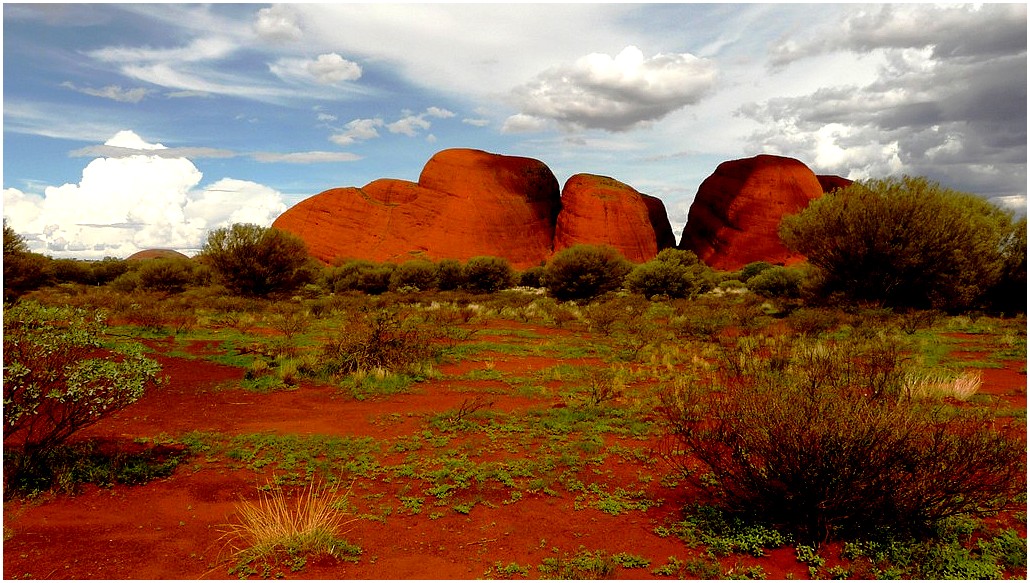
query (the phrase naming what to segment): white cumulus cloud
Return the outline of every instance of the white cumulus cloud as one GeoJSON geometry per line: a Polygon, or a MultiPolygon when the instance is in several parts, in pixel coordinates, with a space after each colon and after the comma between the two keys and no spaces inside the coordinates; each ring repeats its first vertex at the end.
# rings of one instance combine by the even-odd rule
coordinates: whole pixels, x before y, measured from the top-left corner
{"type": "Polygon", "coordinates": [[[330,141],[342,146],[350,145],[358,142],[380,137],[377,128],[384,126],[384,121],[380,118],[367,118],[363,119],[355,119],[345,124],[344,130],[330,136],[330,141]]]}
{"type": "Polygon", "coordinates": [[[325,53],[313,59],[295,58],[282,58],[269,65],[269,70],[281,79],[288,81],[301,81],[314,82],[325,85],[332,85],[347,81],[354,81],[360,78],[362,74],[362,68],[356,63],[348,60],[336,53],[325,53]]]}
{"type": "Polygon", "coordinates": [[[713,62],[686,53],[662,54],[646,57],[638,47],[629,46],[614,57],[606,54],[592,53],[569,64],[553,67],[541,73],[529,83],[513,90],[512,96],[524,116],[554,120],[571,127],[624,131],[661,118],[683,107],[700,101],[715,85],[717,73],[713,62]]]}
{"type": "Polygon", "coordinates": [[[157,154],[166,148],[159,144],[146,143],[133,132],[120,132],[104,145],[137,150],[138,154],[116,158],[103,157],[92,160],[84,169],[79,183],[45,187],[42,196],[27,194],[15,189],[4,189],[4,216],[15,231],[23,235],[31,250],[59,257],[101,258],[107,256],[125,257],[141,249],[154,248],[171,248],[189,252],[200,248],[208,231],[237,221],[268,225],[287,208],[280,193],[266,186],[251,182],[226,178],[199,189],[202,174],[188,158],[166,158],[157,154]]]}
{"type": "Polygon", "coordinates": [[[299,40],[303,34],[296,15],[289,6],[281,4],[259,10],[253,24],[255,32],[262,38],[270,40],[280,41],[299,40]]]}

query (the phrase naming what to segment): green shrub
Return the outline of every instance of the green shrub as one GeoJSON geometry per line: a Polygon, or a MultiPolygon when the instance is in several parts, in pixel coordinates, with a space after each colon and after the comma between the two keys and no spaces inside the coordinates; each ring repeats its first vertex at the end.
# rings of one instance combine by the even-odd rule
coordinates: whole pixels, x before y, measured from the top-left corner
{"type": "Polygon", "coordinates": [[[365,260],[352,260],[338,267],[329,269],[325,276],[327,284],[334,292],[353,291],[359,291],[367,294],[378,295],[388,291],[395,265],[388,263],[378,264],[365,260]]]}
{"type": "Polygon", "coordinates": [[[544,266],[535,266],[521,272],[518,276],[518,285],[523,287],[538,288],[543,287],[543,283],[545,271],[544,266]]]}
{"type": "Polygon", "coordinates": [[[237,294],[252,296],[265,296],[275,293],[289,293],[314,279],[316,270],[302,240],[294,235],[274,228],[266,228],[251,224],[235,224],[230,227],[222,228],[210,232],[201,253],[201,259],[210,266],[229,290],[237,294]]]}
{"type": "Polygon", "coordinates": [[[496,257],[483,256],[470,258],[463,267],[464,290],[474,293],[493,293],[511,287],[514,281],[514,273],[507,259],[496,257]]]}
{"type": "Polygon", "coordinates": [[[773,265],[764,261],[757,261],[746,265],[735,274],[735,278],[745,283],[749,282],[752,278],[768,269],[773,267],[773,265]]]}
{"type": "Polygon", "coordinates": [[[802,286],[805,280],[805,272],[800,268],[795,268],[779,266],[775,266],[764,270],[747,281],[747,286],[752,292],[766,297],[777,298],[795,299],[802,296],[802,286]]]}
{"type": "Polygon", "coordinates": [[[781,238],[791,250],[805,255],[810,263],[821,271],[827,292],[840,292],[850,300],[878,302],[891,306],[950,309],[965,309],[983,302],[986,294],[1002,277],[1005,260],[1003,252],[1007,238],[1012,232],[1012,215],[981,197],[944,188],[923,178],[904,177],[856,183],[815,200],[801,214],[784,217],[779,230],[781,238]]]}
{"type": "Polygon", "coordinates": [[[634,268],[625,279],[625,287],[635,293],[639,293],[650,299],[656,296],[665,296],[671,298],[692,298],[713,288],[714,274],[693,252],[669,248],[662,251],[653,259],[634,268]]]}
{"type": "Polygon", "coordinates": [[[45,307],[34,302],[23,302],[4,310],[4,366],[3,381],[4,437],[6,445],[21,448],[23,461],[31,461],[61,445],[77,432],[126,407],[140,398],[148,388],[156,383],[160,365],[144,356],[142,347],[134,345],[111,347],[103,342],[104,322],[100,314],[64,307],[45,307]]]}
{"type": "Polygon", "coordinates": [[[464,284],[464,278],[463,269],[461,263],[453,259],[445,259],[437,262],[437,285],[439,290],[444,291],[450,291],[460,289],[464,284]]]}
{"type": "Polygon", "coordinates": [[[53,259],[48,264],[48,269],[50,276],[50,280],[55,283],[68,283],[91,284],[93,279],[93,271],[88,262],[76,259],[53,259]]]}
{"type": "Polygon", "coordinates": [[[992,418],[902,398],[893,390],[873,387],[905,372],[886,339],[880,355],[867,346],[861,354],[854,346],[801,341],[792,346],[762,345],[742,338],[727,360],[735,375],[721,380],[717,392],[701,383],[682,383],[663,392],[661,409],[673,441],[665,457],[683,469],[683,476],[698,487],[709,488],[717,505],[729,513],[744,512],[750,519],[777,527],[796,536],[799,542],[819,544],[832,538],[878,536],[888,532],[925,536],[941,521],[961,513],[987,513],[999,510],[1025,492],[1026,437],[995,425],[992,418]],[[866,370],[858,370],[854,363],[874,361],[866,370]]]}
{"type": "Polygon", "coordinates": [[[1000,252],[1002,257],[1002,270],[1000,278],[988,291],[987,297],[990,307],[996,310],[1009,313],[1025,313],[1027,306],[1027,220],[1025,216],[1018,220],[1004,237],[1000,252]]]}
{"type": "Polygon", "coordinates": [[[211,276],[210,270],[198,262],[182,258],[156,258],[143,261],[135,271],[138,285],[142,289],[167,292],[180,292],[190,286],[201,286],[206,285],[210,282],[211,276]]]}
{"type": "Polygon", "coordinates": [[[389,290],[394,291],[406,290],[429,291],[437,288],[437,266],[430,261],[422,260],[411,260],[396,266],[390,275],[389,290]]]}
{"type": "Polygon", "coordinates": [[[50,278],[48,267],[51,260],[45,256],[30,252],[23,239],[4,221],[3,277],[4,301],[12,301],[27,292],[38,288],[48,283],[50,278]]]}
{"type": "Polygon", "coordinates": [[[589,300],[605,293],[620,290],[624,280],[632,268],[630,263],[613,248],[608,246],[577,245],[562,250],[553,256],[545,266],[544,285],[548,293],[560,301],[577,300],[589,300]]]}

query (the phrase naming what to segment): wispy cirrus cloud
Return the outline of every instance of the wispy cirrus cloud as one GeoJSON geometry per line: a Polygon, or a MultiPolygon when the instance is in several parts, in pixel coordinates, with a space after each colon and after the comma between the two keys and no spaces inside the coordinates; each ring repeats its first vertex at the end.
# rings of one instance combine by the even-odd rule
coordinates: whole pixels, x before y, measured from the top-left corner
{"type": "Polygon", "coordinates": [[[110,99],[117,102],[134,103],[138,103],[144,99],[147,95],[153,92],[151,89],[139,87],[130,89],[122,87],[118,85],[108,85],[98,89],[89,87],[80,87],[69,81],[61,83],[61,86],[83,94],[110,99]]]}
{"type": "Polygon", "coordinates": [[[309,164],[318,163],[351,162],[360,160],[364,157],[352,153],[344,152],[312,151],[306,152],[279,153],[263,152],[248,154],[258,162],[271,163],[309,164]]]}

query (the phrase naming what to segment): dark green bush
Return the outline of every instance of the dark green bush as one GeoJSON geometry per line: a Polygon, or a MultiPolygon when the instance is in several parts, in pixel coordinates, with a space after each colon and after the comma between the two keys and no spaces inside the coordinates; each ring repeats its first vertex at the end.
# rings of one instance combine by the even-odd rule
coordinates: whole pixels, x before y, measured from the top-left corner
{"type": "Polygon", "coordinates": [[[810,263],[821,271],[826,292],[839,292],[851,301],[868,301],[896,307],[967,309],[984,303],[986,294],[1002,277],[1005,261],[1003,254],[1006,240],[1012,231],[1012,215],[981,197],[944,188],[923,178],[905,177],[856,183],[815,200],[800,214],[783,218],[779,235],[791,250],[805,255],[810,263]]]}
{"type": "Polygon", "coordinates": [[[444,291],[449,291],[456,290],[462,287],[464,283],[463,269],[461,263],[453,259],[445,259],[437,262],[437,285],[439,290],[444,291]]]}
{"type": "Polygon", "coordinates": [[[316,269],[303,241],[294,235],[274,228],[266,228],[251,224],[235,224],[230,227],[216,229],[209,234],[200,256],[214,271],[229,290],[237,294],[260,297],[276,293],[290,293],[314,279],[316,269]]]}
{"type": "Polygon", "coordinates": [[[1027,220],[1025,216],[1015,222],[1008,234],[1004,237],[1001,249],[1002,263],[1002,270],[1000,278],[988,291],[987,295],[988,305],[995,310],[1007,313],[1026,313],[1027,303],[1027,220]]]}
{"type": "Polygon", "coordinates": [[[633,266],[613,248],[608,246],[577,245],[562,250],[553,256],[545,266],[544,285],[550,295],[561,301],[576,300],[589,300],[605,293],[620,290],[625,279],[633,266]]]}
{"type": "Polygon", "coordinates": [[[748,280],[747,286],[752,292],[766,297],[775,298],[795,299],[801,297],[806,275],[802,268],[792,267],[774,266],[759,273],[748,280]]]}
{"type": "Polygon", "coordinates": [[[4,220],[3,276],[4,300],[9,301],[13,300],[27,292],[47,284],[50,280],[49,265],[51,261],[48,257],[30,252],[22,238],[4,220]]]}
{"type": "Polygon", "coordinates": [[[395,291],[406,290],[429,291],[437,288],[438,274],[438,268],[434,263],[424,260],[411,260],[396,266],[390,276],[389,291],[395,291]]]}
{"type": "Polygon", "coordinates": [[[665,296],[669,298],[692,298],[713,288],[714,274],[693,252],[669,248],[662,251],[653,259],[634,268],[625,279],[625,287],[635,293],[639,293],[650,299],[656,296],[665,296]]]}
{"type": "Polygon", "coordinates": [[[522,271],[518,276],[518,285],[524,287],[539,288],[543,287],[543,282],[545,274],[545,268],[542,266],[535,266],[522,271]]]}
{"type": "Polygon", "coordinates": [[[203,286],[211,282],[211,271],[201,263],[186,258],[156,258],[142,261],[135,271],[139,287],[146,290],[169,292],[180,292],[191,286],[203,286]]]}
{"type": "Polygon", "coordinates": [[[395,265],[390,263],[377,264],[366,260],[349,261],[338,267],[328,269],[325,275],[326,283],[335,292],[358,291],[368,294],[377,295],[388,291],[395,265]]]}
{"type": "Polygon", "coordinates": [[[766,261],[759,261],[747,264],[735,274],[735,279],[738,279],[743,282],[746,283],[755,276],[774,266],[766,261]]]}
{"type": "Polygon", "coordinates": [[[514,281],[514,272],[507,259],[496,257],[482,256],[470,258],[466,263],[463,269],[464,289],[472,293],[493,293],[511,287],[514,281]]]}
{"type": "Polygon", "coordinates": [[[54,259],[48,263],[48,269],[50,276],[50,280],[54,283],[68,283],[91,284],[93,279],[93,270],[88,262],[76,259],[54,259]]]}

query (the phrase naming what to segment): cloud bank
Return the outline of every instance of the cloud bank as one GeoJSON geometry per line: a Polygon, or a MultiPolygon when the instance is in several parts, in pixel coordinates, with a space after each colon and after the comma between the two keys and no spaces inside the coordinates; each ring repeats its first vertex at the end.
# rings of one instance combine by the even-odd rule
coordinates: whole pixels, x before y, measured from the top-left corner
{"type": "Polygon", "coordinates": [[[858,8],[847,14],[837,24],[838,34],[814,31],[810,40],[783,41],[773,48],[770,65],[775,70],[788,66],[803,67],[806,60],[837,53],[871,54],[884,61],[874,82],[862,85],[826,87],[807,95],[776,98],[743,106],[738,113],[762,125],[749,139],[753,149],[788,153],[811,162],[821,171],[862,178],[899,174],[924,175],[949,186],[998,198],[1026,191],[1027,113],[1026,5],[941,6],[887,5],[858,8]]]}
{"type": "Polygon", "coordinates": [[[238,222],[268,225],[287,208],[279,191],[254,182],[224,178],[201,188],[202,173],[186,157],[167,157],[160,155],[166,148],[160,144],[147,143],[130,131],[122,131],[106,142],[104,146],[137,152],[129,156],[96,158],[85,167],[78,183],[46,188],[42,197],[11,188],[4,189],[4,218],[25,240],[31,250],[57,257],[101,258],[111,256],[123,258],[139,250],[150,248],[171,248],[190,253],[201,247],[209,230],[238,222]]]}

